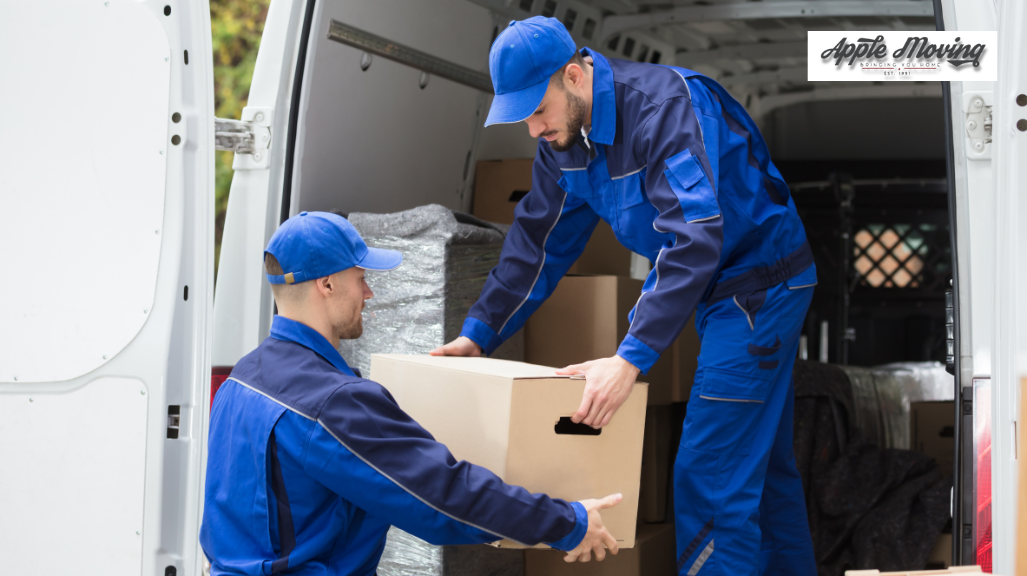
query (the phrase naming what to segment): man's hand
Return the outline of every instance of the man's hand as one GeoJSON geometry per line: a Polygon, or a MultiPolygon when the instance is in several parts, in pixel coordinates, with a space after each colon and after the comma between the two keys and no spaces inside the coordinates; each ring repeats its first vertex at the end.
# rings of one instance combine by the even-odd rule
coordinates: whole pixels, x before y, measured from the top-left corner
{"type": "Polygon", "coordinates": [[[453,341],[437,348],[429,352],[430,355],[437,356],[459,356],[476,357],[480,356],[482,351],[480,346],[470,339],[461,335],[453,341]]]}
{"type": "Polygon", "coordinates": [[[595,360],[576,365],[572,365],[556,371],[560,375],[585,374],[586,384],[581,405],[577,411],[571,418],[574,423],[583,423],[597,429],[607,425],[615,412],[629,396],[636,378],[640,370],[619,356],[595,360]]]}
{"type": "Polygon", "coordinates": [[[568,562],[589,562],[593,551],[597,561],[603,561],[606,555],[605,549],[609,549],[612,554],[617,555],[619,548],[616,541],[603,524],[599,510],[610,508],[621,502],[622,495],[617,493],[598,500],[594,499],[579,501],[586,508],[588,519],[588,525],[586,534],[578,546],[566,554],[564,560],[568,562]]]}

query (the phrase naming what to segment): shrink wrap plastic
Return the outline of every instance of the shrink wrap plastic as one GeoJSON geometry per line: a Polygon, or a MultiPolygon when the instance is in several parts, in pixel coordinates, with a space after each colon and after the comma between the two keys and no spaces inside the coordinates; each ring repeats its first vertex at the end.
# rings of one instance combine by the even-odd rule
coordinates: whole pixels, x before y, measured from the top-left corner
{"type": "Polygon", "coordinates": [[[523,576],[524,572],[523,550],[501,549],[486,545],[436,546],[394,527],[389,530],[385,548],[377,570],[377,576],[523,576]]]}
{"type": "Polygon", "coordinates": [[[903,362],[869,368],[852,366],[840,366],[846,373],[851,383],[855,405],[855,424],[869,441],[883,448],[910,449],[909,415],[911,402],[954,400],[954,377],[946,372],[943,364],[936,362],[903,362]]]}
{"type": "MultiPolygon", "coordinates": [[[[366,280],[375,296],[367,301],[363,314],[363,335],[358,340],[342,340],[339,350],[348,363],[369,376],[371,354],[423,354],[459,336],[466,314],[479,296],[490,271],[498,262],[505,234],[503,227],[483,222],[465,214],[455,213],[439,205],[428,205],[397,213],[387,214],[351,213],[347,217],[369,246],[400,251],[405,257],[398,269],[387,271],[367,271],[366,280]]],[[[519,332],[496,351],[491,357],[512,360],[523,360],[523,334],[519,332]]]]}

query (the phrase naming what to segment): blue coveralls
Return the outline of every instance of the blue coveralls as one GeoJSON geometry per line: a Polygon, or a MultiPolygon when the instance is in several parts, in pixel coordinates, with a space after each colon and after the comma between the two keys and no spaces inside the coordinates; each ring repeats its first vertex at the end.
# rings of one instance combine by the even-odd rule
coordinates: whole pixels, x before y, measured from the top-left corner
{"type": "Polygon", "coordinates": [[[792,452],[792,400],[791,371],[802,325],[817,278],[811,251],[788,189],[753,121],[736,101],[717,83],[690,70],[608,59],[586,48],[582,54],[594,58],[591,132],[567,152],[556,152],[541,139],[534,163],[532,189],[519,204],[500,259],[461,331],[489,353],[522,327],[578,257],[600,218],[611,224],[620,243],[654,263],[617,353],[645,373],[674,341],[694,311],[702,346],[675,467],[675,516],[680,574],[816,574],[802,488],[792,452]]]}
{"type": "Polygon", "coordinates": [[[472,544],[508,538],[527,544],[543,542],[567,551],[581,542],[588,527],[584,506],[552,498],[506,484],[486,469],[455,459],[448,450],[402,411],[382,385],[357,377],[326,338],[306,325],[276,315],[269,337],[238,363],[214,399],[209,435],[204,514],[199,541],[212,565],[211,574],[267,575],[276,573],[363,576],[374,574],[384,547],[387,530],[392,524],[433,544],[472,544]]]}

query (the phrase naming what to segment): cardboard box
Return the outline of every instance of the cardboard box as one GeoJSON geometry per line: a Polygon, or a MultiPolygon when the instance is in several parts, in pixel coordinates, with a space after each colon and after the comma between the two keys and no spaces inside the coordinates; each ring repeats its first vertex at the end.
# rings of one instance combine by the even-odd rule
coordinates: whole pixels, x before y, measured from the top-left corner
{"type": "Polygon", "coordinates": [[[931,401],[927,402],[911,402],[910,407],[910,449],[932,457],[937,461],[942,474],[951,477],[953,473],[954,451],[954,405],[952,401],[931,401]]]}
{"type": "Polygon", "coordinates": [[[489,222],[512,224],[514,215],[514,209],[519,201],[532,188],[532,169],[533,159],[508,159],[504,160],[478,161],[476,169],[473,202],[473,215],[489,222]]]}
{"type": "MultiPolygon", "coordinates": [[[[473,211],[473,215],[486,221],[512,225],[516,205],[532,188],[532,159],[509,159],[503,160],[479,161],[476,168],[473,211]]],[[[632,253],[618,241],[610,225],[601,220],[585,248],[584,252],[570,269],[572,274],[607,274],[627,277],[631,275],[632,253]]]]}
{"type": "MultiPolygon", "coordinates": [[[[456,458],[486,467],[507,482],[570,501],[601,497],[618,492],[624,496],[620,505],[603,512],[604,522],[623,548],[634,546],[647,389],[647,384],[639,383],[608,426],[598,432],[586,426],[571,424],[569,418],[579,407],[585,383],[583,379],[555,376],[552,368],[496,359],[394,355],[373,355],[370,378],[386,387],[403,409],[450,449],[456,458]]],[[[500,547],[522,547],[513,542],[502,541],[500,547]]]]}
{"type": "Polygon", "coordinates": [[[586,563],[568,563],[563,560],[564,552],[549,550],[525,550],[525,561],[524,576],[674,576],[678,573],[676,567],[676,548],[674,524],[653,524],[639,526],[635,547],[631,549],[621,549],[616,556],[608,554],[602,562],[596,562],[595,558],[586,563]]]}
{"type": "MultiPolygon", "coordinates": [[[[561,280],[553,294],[529,319],[525,328],[525,361],[534,364],[559,367],[614,356],[629,327],[628,314],[640,296],[643,282],[629,278],[609,276],[566,276],[561,280]]],[[[671,403],[672,354],[664,354],[649,372],[639,378],[649,383],[649,405],[663,405],[671,403]]]]}
{"type": "Polygon", "coordinates": [[[651,523],[662,523],[666,520],[668,486],[670,478],[674,451],[672,447],[672,406],[649,406],[646,412],[639,497],[639,521],[651,523]]]}
{"type": "Polygon", "coordinates": [[[930,553],[925,567],[928,569],[946,569],[951,565],[952,553],[952,533],[941,533],[934,547],[930,553]]]}
{"type": "Polygon", "coordinates": [[[587,275],[608,275],[630,277],[633,253],[620,243],[610,225],[604,221],[599,221],[583,252],[569,270],[568,274],[587,275]]]}

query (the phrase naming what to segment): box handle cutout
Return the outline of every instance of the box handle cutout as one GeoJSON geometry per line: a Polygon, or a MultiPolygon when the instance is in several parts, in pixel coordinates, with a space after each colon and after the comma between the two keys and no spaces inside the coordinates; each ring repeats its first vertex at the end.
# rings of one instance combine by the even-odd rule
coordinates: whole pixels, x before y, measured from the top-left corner
{"type": "Polygon", "coordinates": [[[559,435],[574,435],[597,436],[601,434],[602,429],[596,429],[582,423],[574,423],[570,417],[561,417],[554,427],[555,433],[559,435]]]}
{"type": "Polygon", "coordinates": [[[514,203],[518,202],[526,196],[529,191],[527,190],[514,190],[511,194],[508,201],[514,203]]]}

